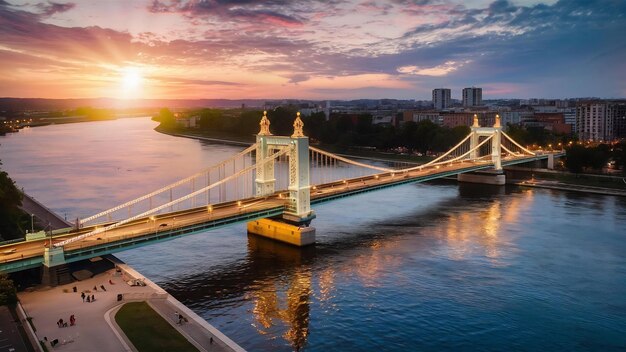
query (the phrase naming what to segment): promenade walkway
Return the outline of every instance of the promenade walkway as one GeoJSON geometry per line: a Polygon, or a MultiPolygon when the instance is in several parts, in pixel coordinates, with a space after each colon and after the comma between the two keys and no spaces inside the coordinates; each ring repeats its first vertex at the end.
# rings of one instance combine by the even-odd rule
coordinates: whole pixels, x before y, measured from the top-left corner
{"type": "Polygon", "coordinates": [[[23,193],[24,196],[22,202],[22,209],[30,215],[34,214],[35,218],[35,222],[39,223],[42,227],[46,227],[49,223],[52,230],[70,227],[73,226],[68,222],[29,195],[25,193],[23,193]]]}
{"type": "Polygon", "coordinates": [[[112,269],[89,279],[55,287],[41,287],[29,292],[20,292],[18,296],[27,315],[31,317],[39,340],[47,339],[47,345],[50,350],[50,342],[57,338],[59,342],[53,350],[84,352],[105,352],[136,351],[128,341],[114,322],[114,315],[122,304],[131,301],[146,301],[192,343],[201,351],[244,351],[240,347],[226,337],[151,281],[142,277],[147,286],[130,286],[127,281],[138,278],[137,273],[124,264],[119,264],[123,267],[122,274],[112,269]],[[180,312],[188,319],[187,323],[178,326],[174,312],[180,312]],[[95,301],[88,303],[81,298],[81,292],[95,297],[95,301]],[[68,323],[67,327],[58,328],[57,323],[61,319],[68,323]],[[73,326],[69,326],[70,315],[74,315],[77,323],[73,326]],[[121,302],[117,300],[118,294],[122,294],[124,298],[121,302]],[[73,287],[77,287],[77,292],[73,292],[73,287]],[[106,292],[99,286],[104,285],[106,292]]]}

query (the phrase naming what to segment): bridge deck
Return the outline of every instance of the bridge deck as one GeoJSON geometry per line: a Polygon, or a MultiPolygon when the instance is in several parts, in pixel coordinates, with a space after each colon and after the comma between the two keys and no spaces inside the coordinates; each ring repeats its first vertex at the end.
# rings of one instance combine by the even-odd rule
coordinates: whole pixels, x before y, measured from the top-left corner
{"type": "MultiPolygon", "coordinates": [[[[64,248],[66,261],[71,262],[89,258],[172,238],[238,222],[279,215],[283,212],[287,199],[286,190],[267,197],[241,200],[241,205],[237,202],[214,204],[210,213],[205,206],[185,211],[160,215],[153,221],[148,218],[141,219],[112,230],[68,244],[64,248]]],[[[314,204],[352,195],[407,183],[420,182],[473,171],[490,168],[492,164],[488,162],[469,162],[465,161],[439,167],[400,173],[386,173],[344,180],[311,187],[311,203],[314,204]]],[[[49,246],[51,239],[16,243],[0,247],[0,270],[10,272],[40,266],[43,260],[44,247],[49,246]]],[[[510,165],[548,158],[547,154],[532,157],[512,158],[503,160],[502,165],[510,165]]],[[[56,243],[89,231],[94,227],[53,237],[51,242],[56,243]]]]}

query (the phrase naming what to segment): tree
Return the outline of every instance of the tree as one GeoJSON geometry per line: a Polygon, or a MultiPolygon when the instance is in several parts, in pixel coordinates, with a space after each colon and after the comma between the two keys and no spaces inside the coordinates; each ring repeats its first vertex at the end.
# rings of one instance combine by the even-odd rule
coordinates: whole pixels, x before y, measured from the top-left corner
{"type": "Polygon", "coordinates": [[[0,273],[0,306],[14,306],[17,302],[17,296],[15,287],[13,281],[8,278],[7,274],[3,273],[0,273]]]}
{"type": "Polygon", "coordinates": [[[160,109],[159,114],[153,118],[156,121],[161,122],[161,126],[165,128],[171,129],[176,127],[176,121],[173,113],[167,108],[164,108],[160,109]]]}
{"type": "Polygon", "coordinates": [[[615,162],[617,167],[622,169],[622,173],[626,175],[626,141],[622,141],[614,147],[612,153],[612,157],[615,162]]]}
{"type": "Polygon", "coordinates": [[[578,145],[574,145],[566,149],[566,156],[565,165],[568,170],[573,173],[581,173],[585,165],[585,161],[587,157],[587,151],[585,147],[578,145]]]}
{"type": "Polygon", "coordinates": [[[601,144],[595,147],[585,147],[581,145],[574,145],[566,149],[566,158],[565,165],[571,173],[581,173],[584,168],[601,169],[605,166],[610,157],[610,146],[603,144],[601,144]]]}
{"type": "Polygon", "coordinates": [[[6,172],[0,170],[0,235],[4,240],[22,237],[24,233],[23,227],[28,217],[21,209],[22,201],[22,195],[16,186],[14,181],[10,178],[6,172]]]}

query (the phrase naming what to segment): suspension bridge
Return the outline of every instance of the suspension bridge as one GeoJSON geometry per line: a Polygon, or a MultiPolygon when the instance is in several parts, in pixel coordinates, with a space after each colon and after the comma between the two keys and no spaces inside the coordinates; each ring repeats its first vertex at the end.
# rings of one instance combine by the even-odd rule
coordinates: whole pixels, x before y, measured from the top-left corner
{"type": "Polygon", "coordinates": [[[271,134],[269,120],[264,112],[256,139],[256,143],[230,158],[162,188],[94,215],[77,220],[76,226],[64,233],[37,240],[20,242],[0,247],[0,271],[11,272],[43,266],[49,269],[69,263],[223,226],[246,221],[249,231],[299,245],[304,245],[314,242],[314,229],[310,225],[315,216],[311,206],[322,202],[408,183],[420,182],[485,170],[494,170],[497,176],[505,166],[547,159],[550,163],[563,152],[538,153],[525,148],[511,138],[501,129],[499,116],[493,126],[481,127],[476,116],[470,134],[448,151],[430,162],[419,165],[408,163],[372,163],[353,160],[310,146],[308,137],[303,134],[303,124],[298,112],[292,136],[276,136],[271,134]]]}

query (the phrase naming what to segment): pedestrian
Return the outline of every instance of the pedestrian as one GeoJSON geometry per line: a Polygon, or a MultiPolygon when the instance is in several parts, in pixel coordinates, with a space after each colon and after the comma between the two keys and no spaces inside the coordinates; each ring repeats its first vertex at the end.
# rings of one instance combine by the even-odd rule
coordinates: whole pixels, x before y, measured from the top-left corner
{"type": "Polygon", "coordinates": [[[213,344],[213,337],[210,337],[210,344],[213,344]]]}
{"type": "Polygon", "coordinates": [[[104,291],[106,291],[106,288],[102,285],[100,285],[100,288],[104,291]]]}
{"type": "Polygon", "coordinates": [[[89,302],[90,303],[91,302],[90,297],[88,294],[86,299],[88,303],[89,302]]]}
{"type": "Polygon", "coordinates": [[[92,302],[95,302],[95,297],[93,294],[91,297],[92,302]]]}
{"type": "Polygon", "coordinates": [[[109,279],[109,283],[110,285],[114,285],[114,284],[111,279],[109,279]]]}
{"type": "Polygon", "coordinates": [[[97,286],[94,286],[93,289],[95,291],[97,291],[97,286]]]}
{"type": "Polygon", "coordinates": [[[76,316],[72,315],[70,317],[70,326],[74,326],[75,324],[75,317],[76,316]]]}
{"type": "Polygon", "coordinates": [[[84,302],[85,300],[86,295],[85,294],[83,291],[81,294],[82,301],[84,302]]]}

